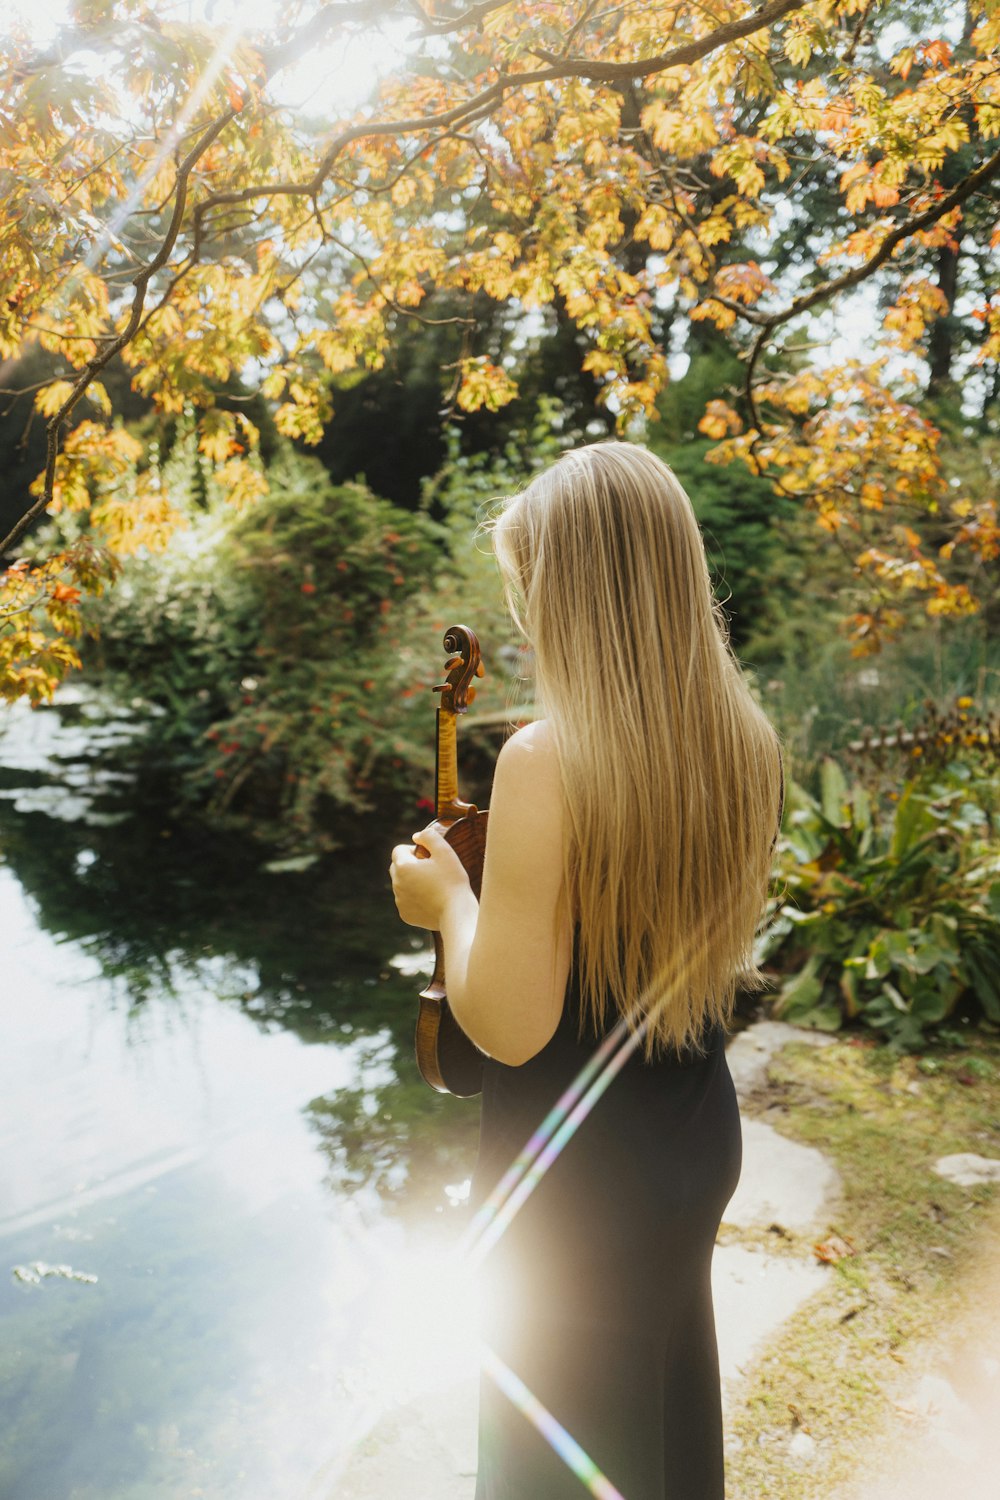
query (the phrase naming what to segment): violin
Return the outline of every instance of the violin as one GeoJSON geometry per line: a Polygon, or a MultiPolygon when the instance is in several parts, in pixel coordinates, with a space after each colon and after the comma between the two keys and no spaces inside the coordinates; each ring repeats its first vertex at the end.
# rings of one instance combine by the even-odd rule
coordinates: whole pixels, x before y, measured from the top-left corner
{"type": "MultiPolygon", "coordinates": [[[[480,896],[485,849],[488,812],[458,797],[457,748],[457,720],[475,696],[474,679],[484,675],[478,639],[470,628],[457,624],[444,633],[443,646],[449,657],[445,667],[446,680],[432,689],[441,696],[436,715],[435,820],[430,826],[440,832],[458,856],[469,877],[474,895],[480,896]]],[[[476,1096],[482,1089],[483,1056],[455,1019],[447,1001],[443,944],[440,933],[434,932],[435,958],[434,973],[421,993],[415,1041],[418,1068],[425,1082],[436,1091],[463,1098],[476,1096]]],[[[429,858],[428,850],[416,844],[416,857],[429,858]]]]}

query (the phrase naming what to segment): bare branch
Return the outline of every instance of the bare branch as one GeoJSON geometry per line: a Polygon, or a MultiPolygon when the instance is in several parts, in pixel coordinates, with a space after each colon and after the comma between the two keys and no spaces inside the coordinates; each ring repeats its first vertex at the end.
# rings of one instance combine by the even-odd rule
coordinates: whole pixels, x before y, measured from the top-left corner
{"type": "Polygon", "coordinates": [[[316,14],[287,40],[273,47],[259,49],[269,78],[324,42],[328,34],[337,27],[353,23],[366,25],[398,13],[397,0],[347,0],[347,3],[330,3],[321,7],[316,14]]]}

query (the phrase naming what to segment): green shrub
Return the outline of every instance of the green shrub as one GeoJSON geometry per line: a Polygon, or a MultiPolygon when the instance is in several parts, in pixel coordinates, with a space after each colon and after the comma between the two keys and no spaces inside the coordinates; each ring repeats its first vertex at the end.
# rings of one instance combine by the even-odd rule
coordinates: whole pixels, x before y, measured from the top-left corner
{"type": "Polygon", "coordinates": [[[407,604],[427,584],[439,564],[443,535],[440,525],[381,500],[360,484],[332,485],[318,461],[283,450],[269,470],[271,494],[237,515],[221,503],[191,512],[191,525],[175,535],[164,552],[131,559],[118,588],[97,604],[90,623],[101,632],[88,661],[119,696],[141,697],[152,709],[145,746],[175,778],[179,804],[202,807],[220,821],[249,826],[265,840],[290,849],[331,847],[330,817],[345,806],[361,811],[371,807],[377,790],[411,785],[414,765],[427,769],[430,752],[424,725],[416,737],[410,733],[411,697],[407,604]]]}
{"type": "Polygon", "coordinates": [[[456,434],[449,434],[447,462],[426,487],[416,515],[376,496],[362,483],[333,484],[320,464],[283,446],[267,469],[271,493],[237,514],[214,489],[190,434],[180,433],[162,472],[172,500],[189,520],[162,551],[131,557],[115,590],[89,604],[88,626],[98,634],[85,645],[86,668],[116,695],[146,709],[145,758],[166,775],[176,806],[228,826],[244,828],[290,855],[334,848],[346,813],[407,806],[416,820],[433,789],[435,683],[443,680],[443,632],[454,623],[467,623],[479,633],[486,670],[462,736],[462,791],[478,769],[481,786],[506,722],[530,711],[530,686],[520,679],[528,659],[509,622],[488,538],[477,534],[478,521],[537,465],[560,451],[558,404],[546,403],[533,430],[512,440],[500,459],[461,456],[456,434]]]}
{"type": "Polygon", "coordinates": [[[894,1045],[916,1047],[961,1005],[994,1024],[1000,1023],[1000,862],[995,831],[1000,779],[957,761],[930,775],[914,775],[881,804],[858,781],[849,786],[839,765],[830,758],[823,763],[819,800],[792,782],[786,800],[785,830],[779,843],[778,874],[785,888],[757,949],[759,958],[782,974],[774,1010],[788,1020],[833,1031],[854,1018],[882,1032],[894,1045]]]}

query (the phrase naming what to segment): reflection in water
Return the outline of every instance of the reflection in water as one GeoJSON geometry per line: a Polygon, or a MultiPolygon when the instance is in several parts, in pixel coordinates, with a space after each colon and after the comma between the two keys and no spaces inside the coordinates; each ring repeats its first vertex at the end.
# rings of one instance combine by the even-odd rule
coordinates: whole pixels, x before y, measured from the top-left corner
{"type": "Polygon", "coordinates": [[[57,709],[9,715],[0,734],[0,947],[4,956],[0,1014],[0,1243],[6,1268],[0,1279],[0,1493],[12,1500],[277,1500],[327,1500],[350,1446],[385,1406],[471,1367],[471,1310],[449,1282],[448,1326],[427,1290],[464,1220],[460,1194],[476,1153],[477,1105],[439,1099],[420,1082],[411,1056],[416,984],[390,963],[407,938],[391,906],[384,853],[400,835],[393,828],[353,860],[325,859],[305,873],[268,874],[246,843],[173,826],[127,782],[87,764],[94,727],[75,722],[62,740],[57,709]],[[86,822],[56,815],[60,779],[91,809],[86,822]],[[90,1277],[14,1274],[37,1263],[90,1277]],[[26,727],[41,730],[45,756],[26,754],[26,727]]]}

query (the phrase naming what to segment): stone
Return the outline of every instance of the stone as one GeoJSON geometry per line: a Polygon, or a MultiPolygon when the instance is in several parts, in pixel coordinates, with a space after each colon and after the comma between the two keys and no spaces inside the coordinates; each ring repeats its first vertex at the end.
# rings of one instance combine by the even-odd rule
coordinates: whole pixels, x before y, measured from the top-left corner
{"type": "Polygon", "coordinates": [[[987,1158],[973,1153],[959,1153],[940,1158],[934,1164],[933,1170],[938,1175],[958,1185],[965,1186],[974,1186],[985,1183],[1000,1181],[1000,1159],[987,1158]]]}
{"type": "Polygon", "coordinates": [[[788,1256],[776,1256],[735,1245],[715,1247],[712,1271],[713,1295],[721,1374],[726,1385],[735,1382],[749,1362],[762,1348],[768,1339],[810,1297],[828,1283],[829,1269],[816,1263],[788,1256]]]}
{"type": "Polygon", "coordinates": [[[827,1034],[777,1021],[767,1020],[755,1023],[736,1035],[727,1045],[727,1059],[737,1092],[742,1101],[767,1081],[767,1064],[776,1051],[790,1042],[801,1042],[817,1046],[830,1045],[835,1039],[827,1034]]]}
{"type": "Polygon", "coordinates": [[[790,1456],[800,1459],[810,1459],[814,1457],[816,1452],[816,1442],[809,1434],[802,1430],[797,1430],[789,1440],[788,1451],[790,1456]]]}
{"type": "Polygon", "coordinates": [[[743,1228],[779,1226],[805,1235],[815,1228],[839,1190],[839,1177],[833,1165],[817,1149],[789,1140],[763,1121],[744,1117],[743,1122],[743,1166],[739,1185],[723,1216],[723,1223],[743,1228]]]}

